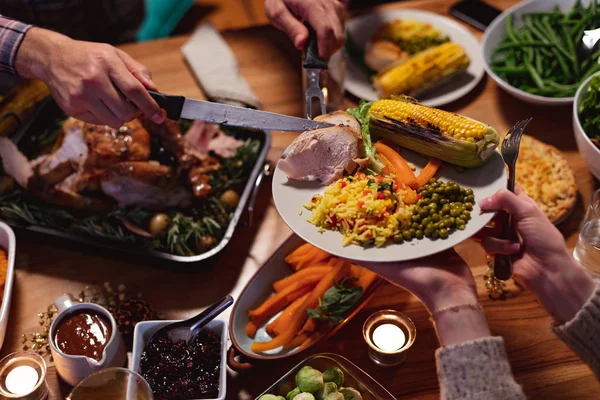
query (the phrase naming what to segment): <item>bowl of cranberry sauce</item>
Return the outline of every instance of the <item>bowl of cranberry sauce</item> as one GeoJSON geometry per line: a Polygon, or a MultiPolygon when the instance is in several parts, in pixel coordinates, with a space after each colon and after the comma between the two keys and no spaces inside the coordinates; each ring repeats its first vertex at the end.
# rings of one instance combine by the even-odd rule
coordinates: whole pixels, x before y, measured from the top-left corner
{"type": "Polygon", "coordinates": [[[181,341],[174,343],[167,337],[162,337],[154,341],[151,347],[147,345],[150,339],[158,330],[167,325],[180,321],[171,320],[169,321],[147,321],[138,323],[135,328],[131,369],[143,376],[151,387],[155,400],[197,400],[201,399],[218,400],[225,400],[226,390],[226,365],[227,331],[225,321],[211,320],[190,344],[181,341]]]}

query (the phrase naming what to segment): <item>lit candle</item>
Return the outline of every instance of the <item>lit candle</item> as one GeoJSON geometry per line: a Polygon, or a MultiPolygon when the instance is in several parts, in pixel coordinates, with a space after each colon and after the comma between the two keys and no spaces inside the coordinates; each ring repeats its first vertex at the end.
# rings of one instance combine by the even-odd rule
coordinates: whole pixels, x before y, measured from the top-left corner
{"type": "Polygon", "coordinates": [[[32,392],[39,379],[38,372],[33,367],[26,365],[21,365],[11,370],[6,377],[5,383],[7,390],[16,395],[26,395],[32,392]]]}
{"type": "Polygon", "coordinates": [[[372,336],[374,344],[382,350],[385,351],[393,351],[398,350],[406,343],[406,338],[404,333],[401,328],[394,324],[381,324],[374,330],[372,336]]]}

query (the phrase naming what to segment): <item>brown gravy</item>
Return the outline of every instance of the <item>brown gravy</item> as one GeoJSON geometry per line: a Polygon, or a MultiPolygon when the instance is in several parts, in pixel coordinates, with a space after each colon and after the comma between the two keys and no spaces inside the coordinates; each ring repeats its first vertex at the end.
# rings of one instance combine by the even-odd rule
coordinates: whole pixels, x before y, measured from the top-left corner
{"type": "Polygon", "coordinates": [[[54,341],[56,347],[66,354],[71,355],[82,355],[100,361],[102,358],[104,349],[111,337],[112,333],[112,327],[110,321],[105,317],[92,310],[81,309],[74,312],[60,321],[55,332],[54,341]]]}

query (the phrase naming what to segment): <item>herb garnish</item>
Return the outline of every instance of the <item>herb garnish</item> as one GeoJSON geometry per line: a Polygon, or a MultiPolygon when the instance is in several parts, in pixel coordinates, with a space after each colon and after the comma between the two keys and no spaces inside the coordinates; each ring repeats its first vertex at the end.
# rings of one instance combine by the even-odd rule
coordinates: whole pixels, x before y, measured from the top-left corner
{"type": "Polygon", "coordinates": [[[327,322],[331,322],[334,326],[340,324],[348,313],[352,310],[362,295],[362,287],[358,286],[354,287],[346,287],[347,283],[359,280],[354,278],[344,278],[338,283],[334,282],[334,286],[325,292],[322,299],[319,299],[319,306],[315,309],[307,309],[308,317],[315,319],[327,322]]]}

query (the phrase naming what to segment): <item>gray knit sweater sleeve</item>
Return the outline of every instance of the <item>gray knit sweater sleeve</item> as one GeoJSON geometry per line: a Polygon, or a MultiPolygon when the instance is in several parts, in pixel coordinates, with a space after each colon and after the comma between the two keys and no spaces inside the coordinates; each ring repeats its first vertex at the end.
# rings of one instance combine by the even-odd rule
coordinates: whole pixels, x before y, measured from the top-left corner
{"type": "Polygon", "coordinates": [[[552,327],[557,336],[567,344],[591,369],[600,381],[600,284],[596,289],[594,293],[586,303],[579,311],[572,320],[562,325],[552,327]]]}
{"type": "Polygon", "coordinates": [[[499,337],[488,337],[440,348],[436,352],[437,371],[440,385],[441,400],[520,400],[525,399],[524,392],[514,379],[504,346],[504,340],[499,337]]]}

